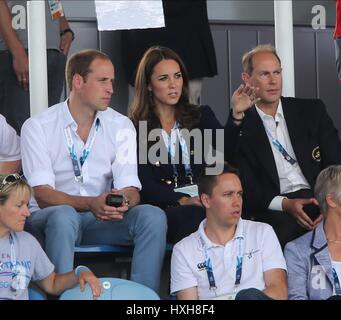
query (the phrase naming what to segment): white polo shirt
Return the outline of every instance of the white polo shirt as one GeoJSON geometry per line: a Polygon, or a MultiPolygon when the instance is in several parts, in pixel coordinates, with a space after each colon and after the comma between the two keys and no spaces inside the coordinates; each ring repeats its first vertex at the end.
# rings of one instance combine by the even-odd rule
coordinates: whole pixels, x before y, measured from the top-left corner
{"type": "Polygon", "coordinates": [[[241,282],[236,291],[249,288],[255,288],[261,290],[265,288],[264,276],[263,273],[268,270],[277,268],[286,270],[286,263],[278,240],[271,226],[267,224],[263,223],[240,219],[234,237],[225,246],[213,243],[207,238],[204,229],[206,223],[206,219],[201,222],[198,230],[182,240],[174,246],[171,261],[171,293],[193,287],[197,287],[199,299],[210,299],[233,292],[236,278],[236,262],[239,248],[240,236],[243,240],[243,260],[241,282]],[[204,266],[205,258],[205,251],[202,244],[206,247],[207,254],[210,258],[212,262],[212,267],[216,285],[216,290],[210,290],[208,278],[206,270],[204,266]]]}
{"type": "MultiPolygon", "coordinates": [[[[85,144],[77,134],[77,123],[73,120],[66,101],[55,105],[43,112],[27,120],[22,127],[21,136],[22,143],[21,148],[24,174],[31,186],[48,185],[59,191],[76,196],[97,196],[103,192],[110,192],[112,186],[118,189],[131,186],[141,189],[141,185],[137,173],[136,135],[136,131],[131,121],[125,116],[109,108],[104,111],[97,112],[95,119],[88,137],[88,145],[95,131],[95,123],[99,118],[99,127],[89,154],[82,167],[83,183],[76,180],[66,138],[66,128],[70,129],[72,139],[78,159],[82,155],[85,144]]],[[[39,208],[35,200],[31,205],[31,212],[39,208]]]]}
{"type": "Polygon", "coordinates": [[[5,162],[20,160],[20,139],[15,130],[7,123],[5,118],[1,115],[0,116],[0,161],[5,162]]]}

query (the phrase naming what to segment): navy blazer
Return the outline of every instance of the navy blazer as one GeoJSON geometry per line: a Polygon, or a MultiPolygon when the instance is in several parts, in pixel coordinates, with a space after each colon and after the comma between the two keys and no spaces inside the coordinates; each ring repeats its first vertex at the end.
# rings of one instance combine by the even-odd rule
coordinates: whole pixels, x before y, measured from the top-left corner
{"type": "MultiPolygon", "coordinates": [[[[322,100],[311,99],[285,98],[281,97],[283,111],[292,145],[299,165],[303,174],[313,190],[317,176],[321,170],[332,164],[341,164],[341,144],[336,130],[331,119],[327,113],[322,100]]],[[[241,171],[244,193],[244,211],[245,213],[256,217],[267,213],[267,209],[270,203],[275,196],[280,195],[280,187],[278,174],[271,146],[261,119],[254,106],[246,112],[242,127],[238,141],[236,161],[236,165],[241,171]]]]}
{"type": "MultiPolygon", "coordinates": [[[[141,164],[139,160],[138,170],[139,178],[142,184],[141,197],[141,202],[156,205],[162,208],[165,208],[178,205],[177,200],[186,195],[185,194],[173,191],[174,186],[173,181],[173,166],[169,163],[150,163],[148,159],[148,164],[141,164]],[[167,182],[172,182],[172,184],[167,184],[167,182]]],[[[221,126],[210,107],[206,106],[201,106],[201,113],[200,122],[197,128],[203,133],[205,129],[224,129],[224,159],[229,160],[233,155],[235,151],[236,143],[240,128],[234,124],[230,117],[225,126],[226,127],[221,126]]],[[[201,163],[195,163],[195,154],[199,151],[194,149],[194,144],[191,142],[190,149],[190,162],[194,177],[194,183],[205,166],[205,162],[201,163]]],[[[183,165],[177,165],[180,177],[185,176],[184,167],[183,165]]],[[[211,141],[215,142],[215,135],[211,141]]],[[[204,161],[204,154],[202,154],[202,158],[204,161]]],[[[215,149],[215,145],[213,142],[213,146],[215,149]]],[[[204,153],[204,149],[202,146],[202,150],[204,153]]]]}
{"type": "Polygon", "coordinates": [[[333,295],[333,281],[332,267],[329,250],[327,244],[326,238],[323,227],[323,220],[315,229],[293,241],[289,242],[286,246],[284,252],[287,265],[288,275],[288,288],[289,299],[296,300],[316,300],[327,299],[333,295]]]}

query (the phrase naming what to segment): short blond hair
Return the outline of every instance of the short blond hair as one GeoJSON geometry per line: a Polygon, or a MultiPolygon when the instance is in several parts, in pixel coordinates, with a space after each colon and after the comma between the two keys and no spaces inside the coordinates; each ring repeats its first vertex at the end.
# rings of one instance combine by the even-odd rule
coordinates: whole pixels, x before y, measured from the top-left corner
{"type": "Polygon", "coordinates": [[[4,205],[10,196],[10,194],[14,191],[21,193],[23,193],[28,192],[30,197],[33,195],[33,190],[29,184],[17,174],[3,175],[1,173],[0,178],[0,205],[4,205]],[[9,182],[4,182],[4,180],[9,176],[13,176],[13,181],[9,182]]]}
{"type": "Polygon", "coordinates": [[[275,48],[270,44],[262,44],[255,47],[250,51],[246,52],[243,56],[242,61],[243,71],[250,75],[252,74],[253,70],[253,58],[255,54],[262,52],[266,52],[271,53],[276,57],[279,62],[280,66],[281,65],[281,61],[277,53],[275,48]]]}

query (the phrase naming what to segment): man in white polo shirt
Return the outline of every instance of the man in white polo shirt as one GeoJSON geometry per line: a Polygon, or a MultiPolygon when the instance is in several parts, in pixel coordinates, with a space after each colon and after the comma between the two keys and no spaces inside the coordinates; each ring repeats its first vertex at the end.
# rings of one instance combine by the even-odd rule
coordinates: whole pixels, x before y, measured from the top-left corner
{"type": "Polygon", "coordinates": [[[20,143],[20,139],[13,128],[9,125],[4,117],[0,114],[0,174],[19,173],[21,170],[20,143]]]}
{"type": "Polygon", "coordinates": [[[225,165],[223,172],[216,176],[202,174],[198,183],[200,198],[206,210],[206,218],[200,225],[198,231],[185,238],[174,246],[171,263],[171,292],[176,294],[178,299],[182,300],[193,299],[244,299],[248,300],[259,299],[263,300],[272,299],[287,299],[286,265],[279,242],[271,226],[264,223],[250,221],[241,219],[242,201],[242,189],[238,171],[230,166],[225,165]]]}
{"type": "Polygon", "coordinates": [[[109,58],[104,54],[95,50],[84,50],[73,55],[67,62],[66,75],[70,93],[69,99],[51,107],[42,113],[26,120],[21,131],[23,168],[25,176],[34,190],[36,202],[31,203],[31,216],[27,221],[27,230],[31,232],[41,241],[44,235],[46,252],[59,274],[73,270],[74,248],[76,244],[95,244],[134,245],[132,262],[131,279],[148,286],[158,292],[160,275],[166,244],[166,220],[164,212],[159,208],[148,205],[138,205],[140,184],[137,174],[136,147],[136,133],[132,122],[126,117],[108,107],[113,92],[114,68],[109,58]],[[123,195],[125,200],[117,207],[106,205],[106,198],[110,192],[123,195]]]}

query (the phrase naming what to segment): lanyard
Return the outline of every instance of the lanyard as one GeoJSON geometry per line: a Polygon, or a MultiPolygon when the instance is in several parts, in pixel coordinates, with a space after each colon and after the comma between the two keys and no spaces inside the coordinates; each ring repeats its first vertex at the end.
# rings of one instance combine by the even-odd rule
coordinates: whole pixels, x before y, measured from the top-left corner
{"type": "Polygon", "coordinates": [[[169,136],[163,129],[162,131],[163,137],[165,142],[167,146],[169,157],[170,155],[173,171],[173,175],[175,186],[177,188],[177,181],[179,176],[177,168],[175,163],[175,147],[177,144],[179,140],[182,153],[182,161],[184,165],[185,171],[185,175],[189,178],[190,184],[193,184],[193,174],[190,163],[190,159],[187,144],[181,133],[180,127],[177,121],[171,131],[169,136]]]}
{"type": "Polygon", "coordinates": [[[287,161],[292,165],[294,165],[298,162],[292,157],[291,157],[279,141],[275,138],[273,136],[264,123],[264,127],[268,136],[270,137],[272,143],[275,147],[282,155],[286,161],[287,161]]]}
{"type": "MultiPolygon", "coordinates": [[[[16,257],[14,244],[14,240],[12,235],[11,232],[9,236],[10,250],[10,259],[12,267],[13,276],[17,273],[16,262],[16,257]]],[[[4,270],[3,269],[3,264],[4,263],[0,262],[0,271],[4,270]]]]}
{"type": "Polygon", "coordinates": [[[16,257],[14,244],[14,240],[12,234],[9,235],[10,251],[10,256],[12,267],[13,274],[15,274],[17,273],[16,262],[16,257]]]}
{"type": "Polygon", "coordinates": [[[67,143],[70,156],[72,163],[76,181],[81,183],[83,182],[83,178],[82,174],[81,169],[85,161],[89,155],[97,135],[98,130],[100,122],[99,118],[97,118],[95,124],[95,129],[93,132],[92,136],[88,145],[87,147],[87,142],[83,150],[82,155],[79,160],[79,163],[78,161],[78,157],[76,153],[75,148],[72,137],[70,126],[64,129],[64,131],[67,143]]]}
{"type": "MultiPolygon", "coordinates": [[[[234,291],[236,292],[241,280],[242,272],[243,260],[244,238],[242,237],[237,237],[236,240],[238,240],[238,253],[236,259],[236,273],[234,287],[234,291]]],[[[210,291],[211,289],[215,290],[217,287],[215,281],[213,270],[212,262],[209,256],[204,242],[201,236],[200,235],[200,239],[205,255],[205,267],[207,274],[209,283],[209,287],[210,291]]]]}
{"type": "Polygon", "coordinates": [[[11,232],[9,236],[10,248],[10,256],[12,267],[12,280],[10,288],[14,295],[18,294],[17,293],[17,288],[14,286],[13,285],[15,281],[14,281],[18,275],[19,274],[17,266],[15,250],[14,244],[14,240],[12,235],[11,232]]]}
{"type": "Polygon", "coordinates": [[[341,295],[341,289],[339,279],[336,271],[333,266],[332,271],[334,281],[335,291],[337,295],[341,295]]]}

